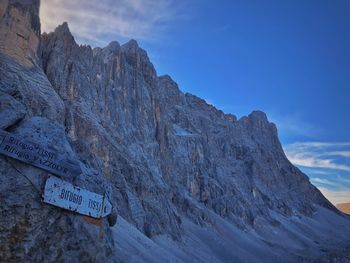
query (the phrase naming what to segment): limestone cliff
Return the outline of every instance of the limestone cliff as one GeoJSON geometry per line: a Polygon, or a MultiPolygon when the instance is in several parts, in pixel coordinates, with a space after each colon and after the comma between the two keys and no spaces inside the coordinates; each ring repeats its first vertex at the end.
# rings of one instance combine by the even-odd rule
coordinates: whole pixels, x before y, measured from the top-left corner
{"type": "Polygon", "coordinates": [[[1,185],[0,259],[9,262],[42,261],[49,262],[81,260],[85,262],[150,261],[196,261],[200,262],[249,261],[283,261],[312,260],[325,255],[350,241],[350,220],[339,213],[309,181],[305,175],[288,161],[278,139],[277,129],[262,112],[256,111],[238,120],[234,115],[226,114],[193,95],[181,92],[176,83],[168,76],[159,76],[144,50],[133,40],[123,45],[113,41],[105,48],[93,48],[76,44],[66,22],[58,26],[54,32],[40,36],[40,24],[38,16],[39,1],[29,0],[24,1],[2,0],[0,4],[0,127],[8,131],[41,144],[54,147],[80,162],[83,174],[69,180],[77,185],[99,193],[107,192],[119,216],[117,225],[109,224],[105,218],[101,228],[88,224],[81,215],[42,203],[40,197],[48,173],[4,156],[0,156],[1,185]],[[333,228],[335,224],[338,228],[331,237],[318,232],[333,228]]]}

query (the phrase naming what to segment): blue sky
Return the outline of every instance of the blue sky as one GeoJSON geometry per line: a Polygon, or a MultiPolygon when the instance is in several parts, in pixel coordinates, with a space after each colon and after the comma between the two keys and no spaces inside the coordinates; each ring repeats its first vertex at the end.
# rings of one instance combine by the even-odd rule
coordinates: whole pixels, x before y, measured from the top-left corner
{"type": "Polygon", "coordinates": [[[240,117],[258,109],[267,113],[270,120],[277,124],[281,141],[290,160],[309,176],[311,180],[333,203],[350,202],[350,80],[350,1],[346,0],[272,0],[243,0],[237,1],[181,0],[93,0],[89,1],[77,0],[42,0],[41,15],[43,31],[51,31],[64,21],[68,21],[70,28],[78,43],[96,46],[104,46],[114,39],[122,43],[132,38],[136,39],[142,47],[146,49],[159,74],[169,74],[176,80],[182,90],[199,96],[226,112],[233,113],[240,117]]]}

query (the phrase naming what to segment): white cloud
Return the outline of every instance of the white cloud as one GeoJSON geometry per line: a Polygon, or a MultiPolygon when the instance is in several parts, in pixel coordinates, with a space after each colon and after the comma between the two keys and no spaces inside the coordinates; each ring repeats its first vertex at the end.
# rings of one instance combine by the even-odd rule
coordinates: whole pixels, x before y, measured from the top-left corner
{"type": "Polygon", "coordinates": [[[339,188],[339,187],[343,187],[342,186],[340,183],[332,181],[327,179],[319,178],[312,178],[310,179],[312,183],[317,185],[318,184],[331,186],[339,188]]]}
{"type": "Polygon", "coordinates": [[[336,178],[339,182],[344,183],[350,184],[350,179],[346,178],[342,176],[337,175],[336,178]]]}
{"type": "Polygon", "coordinates": [[[339,175],[340,172],[344,175],[348,175],[350,171],[349,160],[349,154],[350,142],[340,142],[336,143],[322,142],[306,142],[300,143],[301,142],[285,145],[283,147],[288,158],[294,165],[301,166],[301,169],[312,175],[323,175],[322,178],[316,177],[311,177],[310,181],[321,191],[323,195],[335,205],[339,203],[350,202],[350,177],[339,175]]]}
{"type": "Polygon", "coordinates": [[[345,147],[350,146],[350,142],[297,142],[290,145],[294,145],[300,148],[308,149],[313,148],[323,148],[340,147],[345,147]]]}
{"type": "Polygon", "coordinates": [[[350,158],[350,151],[334,151],[336,152],[331,152],[328,154],[338,156],[349,158],[350,158]]]}
{"type": "Polygon", "coordinates": [[[315,168],[311,168],[303,167],[303,171],[307,174],[318,175],[334,175],[334,172],[327,171],[320,169],[315,168]]]}
{"type": "Polygon", "coordinates": [[[296,143],[285,145],[284,148],[286,154],[288,158],[293,164],[306,167],[317,168],[323,168],[339,170],[350,172],[350,166],[345,163],[340,163],[338,157],[344,157],[348,158],[347,153],[350,151],[346,150],[343,150],[343,148],[350,148],[350,142],[333,143],[317,142],[304,142],[302,143],[296,143]]]}
{"type": "Polygon", "coordinates": [[[182,18],[181,12],[183,10],[178,1],[172,0],[94,0],[85,1],[81,0],[41,0],[40,14],[42,27],[43,32],[52,32],[56,26],[67,20],[72,33],[76,36],[79,41],[95,45],[105,45],[112,40],[127,39],[133,38],[139,40],[144,40],[151,41],[159,37],[169,25],[177,20],[182,18]]]}
{"type": "Polygon", "coordinates": [[[349,203],[350,201],[350,189],[337,190],[333,190],[323,187],[318,187],[318,188],[321,192],[329,201],[335,205],[341,203],[349,203]]]}

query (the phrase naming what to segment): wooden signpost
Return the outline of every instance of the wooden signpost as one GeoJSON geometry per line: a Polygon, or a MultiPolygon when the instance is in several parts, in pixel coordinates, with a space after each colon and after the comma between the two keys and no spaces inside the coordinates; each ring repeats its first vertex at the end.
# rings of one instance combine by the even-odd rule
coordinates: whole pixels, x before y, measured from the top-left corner
{"type": "Polygon", "coordinates": [[[45,186],[43,198],[44,202],[69,210],[85,215],[96,218],[101,218],[106,216],[110,214],[112,210],[112,206],[107,197],[75,186],[65,181],[53,176],[52,176],[47,179],[45,186]]]}
{"type": "Polygon", "coordinates": [[[18,160],[45,170],[53,174],[59,175],[65,177],[70,177],[78,175],[82,172],[78,162],[74,160],[67,159],[61,153],[43,147],[35,143],[24,140],[17,136],[11,134],[0,129],[0,153],[18,160]]]}

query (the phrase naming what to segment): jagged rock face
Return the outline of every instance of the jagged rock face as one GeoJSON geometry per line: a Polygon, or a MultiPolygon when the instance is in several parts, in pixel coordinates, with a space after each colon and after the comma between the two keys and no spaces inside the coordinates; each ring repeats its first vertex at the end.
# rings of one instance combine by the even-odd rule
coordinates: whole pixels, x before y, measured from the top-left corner
{"type": "MultiPolygon", "coordinates": [[[[112,239],[106,225],[100,229],[87,225],[82,216],[78,217],[64,210],[59,210],[55,207],[46,205],[41,202],[41,197],[45,182],[48,177],[48,173],[39,169],[19,162],[10,158],[0,157],[0,169],[1,179],[0,190],[2,219],[0,225],[0,262],[46,262],[69,261],[73,258],[77,258],[85,262],[92,262],[105,257],[113,257],[112,239]],[[98,239],[100,230],[104,236],[98,239]],[[95,235],[97,238],[90,238],[95,235]]],[[[32,141],[46,147],[55,147],[55,150],[65,153],[73,158],[74,154],[66,138],[63,127],[52,123],[48,119],[40,117],[33,117],[21,122],[12,133],[20,136],[24,139],[32,141]]],[[[104,189],[108,190],[103,180],[91,181],[96,171],[83,166],[84,174],[76,178],[71,178],[71,182],[98,192],[104,189]]]]}
{"type": "Polygon", "coordinates": [[[8,0],[4,0],[0,2],[0,69],[1,73],[0,78],[0,94],[6,93],[25,105],[28,117],[37,115],[44,116],[56,122],[62,122],[64,114],[64,105],[60,97],[53,90],[51,85],[41,67],[41,61],[39,49],[40,39],[40,21],[38,16],[39,10],[39,1],[26,0],[22,1],[8,0]]]}
{"type": "MultiPolygon", "coordinates": [[[[0,160],[0,209],[1,213],[0,228],[0,262],[50,262],[69,261],[80,258],[84,262],[92,262],[114,257],[115,252],[113,239],[106,220],[100,229],[86,223],[83,217],[41,203],[41,196],[45,181],[49,174],[42,170],[1,155],[0,160]]],[[[16,134],[22,138],[42,145],[52,147],[69,156],[77,158],[71,147],[65,132],[64,124],[65,114],[63,101],[55,91],[42,69],[39,49],[40,37],[40,24],[38,15],[39,7],[39,1],[28,1],[0,1],[0,128],[16,134]]],[[[84,173],[77,177],[68,179],[73,183],[99,193],[106,192],[110,194],[111,189],[97,171],[80,162],[84,173]]]]}
{"type": "Polygon", "coordinates": [[[243,228],[255,227],[260,218],[270,221],[269,210],[274,210],[287,216],[303,214],[310,215],[314,210],[314,204],[332,207],[309,182],[307,178],[287,160],[279,143],[275,126],[269,123],[264,113],[254,112],[238,121],[209,105],[204,101],[190,94],[183,94],[169,76],[158,77],[144,50],[138,47],[136,41],[131,41],[121,46],[114,41],[104,49],[77,45],[65,23],[56,29],[54,33],[43,36],[43,63],[45,72],[56,91],[66,102],[66,128],[74,141],[80,154],[92,166],[99,170],[116,185],[115,194],[120,214],[135,223],[140,230],[151,236],[166,232],[176,237],[180,236],[181,216],[186,215],[196,222],[204,224],[207,217],[207,209],[212,210],[243,228]],[[206,209],[198,208],[196,202],[204,204],[206,209]],[[85,157],[88,151],[93,156],[85,157]]]}
{"type": "MultiPolygon", "coordinates": [[[[239,120],[232,114],[226,114],[193,95],[183,93],[169,76],[158,76],[145,51],[133,40],[123,45],[113,42],[103,49],[77,45],[65,22],[53,32],[40,37],[40,23],[38,19],[39,1],[13,1],[0,2],[0,117],[0,127],[37,143],[53,146],[67,155],[80,161],[83,173],[75,178],[70,178],[70,182],[98,193],[106,192],[119,215],[133,225],[142,233],[151,238],[164,234],[181,243],[187,232],[183,225],[194,224],[203,229],[219,228],[214,221],[215,216],[229,225],[248,232],[247,237],[256,235],[273,249],[283,240],[282,234],[274,242],[266,232],[266,226],[282,226],[282,221],[294,218],[311,218],[320,206],[335,212],[333,207],[297,168],[288,161],[280,145],[275,125],[269,122],[265,114],[257,111],[239,120]],[[19,39],[18,31],[24,37],[21,45],[12,48],[11,44],[19,39]]],[[[87,224],[82,216],[40,203],[40,192],[49,173],[0,155],[0,179],[1,213],[9,215],[0,222],[0,259],[7,261],[41,261],[54,262],[75,260],[101,262],[114,262],[121,259],[121,255],[116,253],[115,238],[105,218],[101,228],[87,224]]],[[[203,262],[211,258],[201,258],[203,262]]]]}
{"type": "Polygon", "coordinates": [[[0,40],[0,47],[1,53],[5,54],[28,67],[38,63],[38,51],[40,39],[40,22],[38,16],[38,12],[39,0],[34,1],[26,0],[13,1],[3,0],[0,4],[0,18],[1,22],[0,27],[0,35],[2,36],[0,40]]]}

